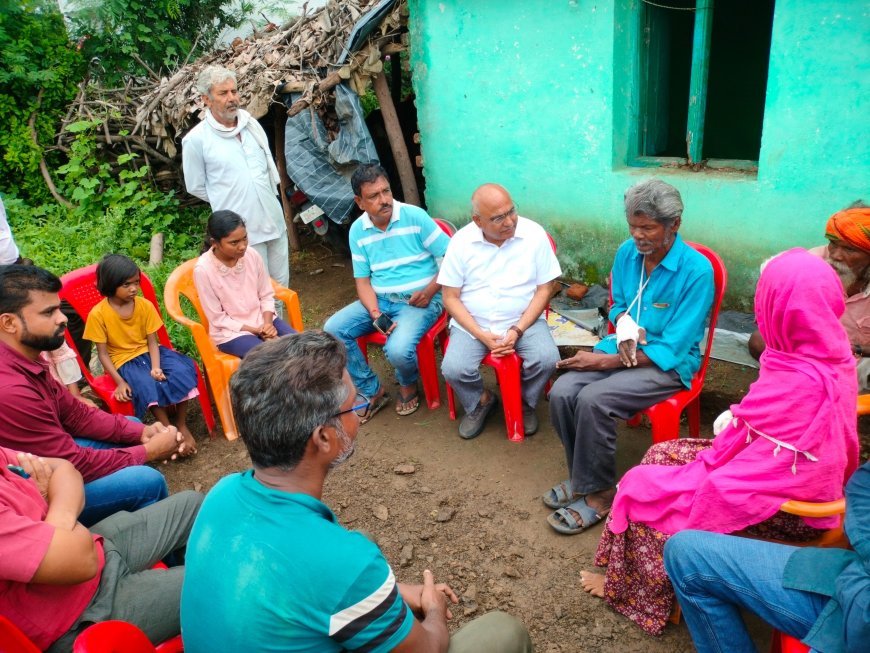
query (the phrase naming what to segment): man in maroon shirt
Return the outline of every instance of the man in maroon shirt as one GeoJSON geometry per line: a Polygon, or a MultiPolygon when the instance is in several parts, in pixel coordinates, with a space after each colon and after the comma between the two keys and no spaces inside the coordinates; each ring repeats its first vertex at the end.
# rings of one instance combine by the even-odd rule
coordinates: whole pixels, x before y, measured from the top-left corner
{"type": "Polygon", "coordinates": [[[38,353],[56,349],[62,342],[67,319],[60,310],[60,280],[48,271],[34,266],[11,265],[0,269],[0,446],[43,456],[67,459],[82,475],[85,482],[85,507],[79,519],[84,525],[91,525],[120,510],[133,511],[169,496],[166,481],[160,472],[143,464],[147,461],[164,460],[175,456],[182,438],[175,428],[157,423],[148,426],[89,407],[76,400],[61,384],[52,378],[38,353]],[[87,446],[81,446],[74,438],[84,438],[87,446]]]}
{"type": "Polygon", "coordinates": [[[71,652],[75,637],[91,623],[114,619],[130,622],[140,627],[153,642],[162,642],[180,632],[179,607],[184,567],[176,566],[169,569],[151,569],[154,563],[185,546],[203,496],[193,491],[181,492],[135,513],[118,512],[87,530],[76,518],[85,502],[82,477],[67,461],[16,452],[0,447],[0,613],[12,620],[40,649],[53,653],[71,652]]]}

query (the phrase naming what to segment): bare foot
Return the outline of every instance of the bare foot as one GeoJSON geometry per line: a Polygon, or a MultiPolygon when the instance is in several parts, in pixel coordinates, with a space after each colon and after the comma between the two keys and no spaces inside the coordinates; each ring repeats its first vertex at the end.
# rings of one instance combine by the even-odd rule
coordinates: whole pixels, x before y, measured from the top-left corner
{"type": "Polygon", "coordinates": [[[581,584],[584,590],[591,595],[600,598],[604,598],[604,592],[605,576],[602,574],[591,572],[584,570],[580,572],[581,584]]]}
{"type": "Polygon", "coordinates": [[[185,423],[177,427],[179,432],[183,435],[183,440],[178,450],[180,457],[186,457],[194,455],[197,453],[197,448],[195,439],[192,433],[186,425],[185,423]]]}

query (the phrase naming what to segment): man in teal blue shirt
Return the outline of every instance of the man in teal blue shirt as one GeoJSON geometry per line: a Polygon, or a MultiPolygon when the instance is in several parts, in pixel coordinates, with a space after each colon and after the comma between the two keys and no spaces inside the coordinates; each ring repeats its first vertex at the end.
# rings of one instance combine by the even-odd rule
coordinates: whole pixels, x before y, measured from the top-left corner
{"type": "Polygon", "coordinates": [[[609,316],[617,332],[601,341],[592,352],[581,351],[556,365],[566,371],[554,384],[550,394],[550,418],[565,448],[570,478],[549,490],[542,498],[555,512],[548,517],[548,524],[563,534],[578,534],[601,520],[609,511],[615,492],[616,419],[627,419],[689,385],[700,364],[699,346],[714,293],[712,266],[705,257],[687,245],[678,233],[684,205],[676,188],[655,178],[628,188],[625,195],[625,211],[631,238],[622,244],[616,254],[611,276],[612,307],[609,316]]]}
{"type": "Polygon", "coordinates": [[[801,548],[728,535],[696,531],[684,531],[671,536],[664,549],[665,566],[671,579],[694,643],[699,652],[752,652],[756,651],[741,616],[741,610],[750,610],[779,630],[799,639],[819,653],[862,653],[870,649],[870,465],[868,461],[853,474],[846,487],[846,508],[845,531],[854,550],[809,547],[801,548]]]}
{"type": "Polygon", "coordinates": [[[363,535],[345,529],[321,499],[326,474],[353,454],[361,416],[369,401],[358,394],[345,367],[345,349],[337,339],[323,331],[308,331],[263,343],[244,359],[230,383],[234,415],[254,469],[224,478],[208,494],[188,542],[181,611],[185,650],[189,653],[253,651],[326,653],[338,651],[421,653],[425,652],[478,653],[532,653],[526,627],[505,613],[493,612],[472,621],[450,638],[447,629],[449,605],[458,599],[446,584],[434,584],[431,571],[425,570],[422,586],[399,583],[377,546],[363,535]]]}

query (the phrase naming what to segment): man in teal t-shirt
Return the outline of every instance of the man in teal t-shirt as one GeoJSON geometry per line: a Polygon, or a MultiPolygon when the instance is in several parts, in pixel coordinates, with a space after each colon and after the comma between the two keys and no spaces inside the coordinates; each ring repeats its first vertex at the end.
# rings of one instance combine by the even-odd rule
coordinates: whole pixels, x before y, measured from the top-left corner
{"type": "Polygon", "coordinates": [[[209,492],[189,538],[181,612],[185,649],[188,653],[231,651],[268,651],[326,653],[331,651],[402,652],[437,651],[492,653],[532,652],[526,627],[505,613],[492,612],[466,625],[451,639],[447,632],[448,604],[458,600],[448,585],[434,583],[431,572],[425,571],[422,586],[399,583],[377,546],[360,534],[346,530],[320,498],[328,471],[353,454],[360,416],[369,403],[355,388],[345,368],[346,358],[343,344],[325,332],[309,331],[264,343],[247,356],[230,382],[233,407],[239,431],[252,459],[253,470],[225,477],[209,492]]]}

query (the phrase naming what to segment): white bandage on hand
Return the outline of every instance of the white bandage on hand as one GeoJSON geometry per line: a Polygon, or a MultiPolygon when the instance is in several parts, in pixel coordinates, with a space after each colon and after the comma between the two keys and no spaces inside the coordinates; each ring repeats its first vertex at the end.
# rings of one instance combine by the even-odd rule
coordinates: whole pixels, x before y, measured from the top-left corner
{"type": "Polygon", "coordinates": [[[721,432],[730,424],[734,417],[730,409],[720,414],[714,421],[713,426],[713,430],[714,436],[719,434],[721,432]]]}
{"type": "Polygon", "coordinates": [[[625,314],[617,320],[616,327],[616,337],[617,345],[625,341],[632,340],[638,343],[640,334],[639,330],[640,328],[630,315],[625,314]]]}

